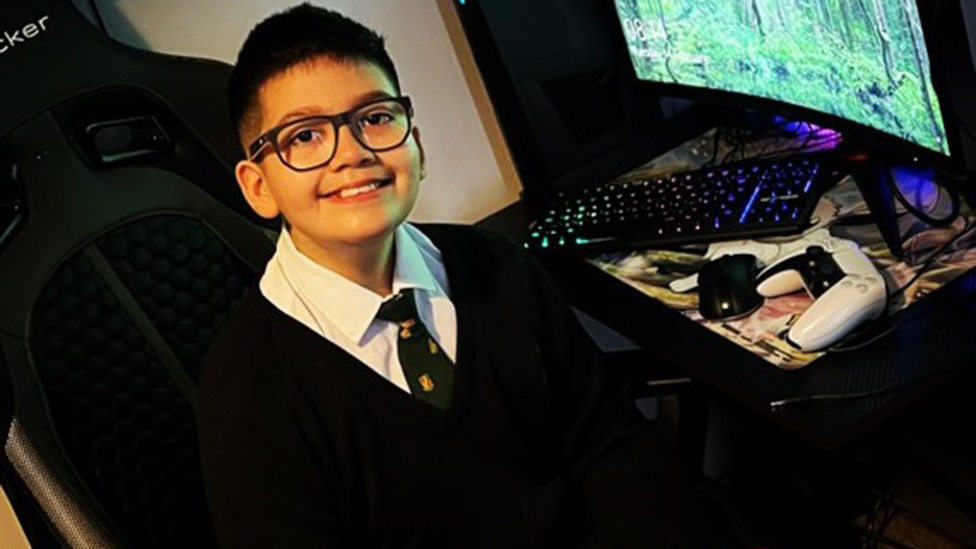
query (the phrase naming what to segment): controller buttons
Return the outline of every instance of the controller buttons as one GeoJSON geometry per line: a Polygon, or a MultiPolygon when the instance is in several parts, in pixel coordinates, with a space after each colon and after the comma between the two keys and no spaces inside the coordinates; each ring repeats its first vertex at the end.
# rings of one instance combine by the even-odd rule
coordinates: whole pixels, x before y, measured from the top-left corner
{"type": "Polygon", "coordinates": [[[859,284],[856,286],[856,290],[862,294],[867,292],[869,287],[865,284],[859,284]]]}
{"type": "Polygon", "coordinates": [[[849,278],[854,279],[860,279],[861,277],[861,275],[852,273],[848,275],[849,278]]]}
{"type": "Polygon", "coordinates": [[[867,276],[865,280],[866,280],[866,282],[873,284],[877,283],[878,281],[877,277],[873,276],[867,276]]]}
{"type": "Polygon", "coordinates": [[[847,280],[846,280],[841,283],[841,287],[845,288],[849,288],[853,286],[853,284],[851,281],[847,280]]]}

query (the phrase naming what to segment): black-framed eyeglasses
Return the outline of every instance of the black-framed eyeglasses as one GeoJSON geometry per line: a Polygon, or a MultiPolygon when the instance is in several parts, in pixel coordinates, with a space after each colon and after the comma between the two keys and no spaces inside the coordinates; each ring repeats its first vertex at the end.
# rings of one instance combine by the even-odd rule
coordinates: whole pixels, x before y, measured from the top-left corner
{"type": "Polygon", "coordinates": [[[410,133],[413,110],[410,97],[402,96],[374,100],[342,113],[331,115],[315,115],[291,121],[271,129],[252,142],[248,149],[248,160],[256,161],[263,149],[270,144],[283,164],[296,171],[309,171],[328,164],[336,154],[339,129],[347,124],[357,142],[367,149],[376,152],[380,152],[396,148],[405,142],[410,133]]]}

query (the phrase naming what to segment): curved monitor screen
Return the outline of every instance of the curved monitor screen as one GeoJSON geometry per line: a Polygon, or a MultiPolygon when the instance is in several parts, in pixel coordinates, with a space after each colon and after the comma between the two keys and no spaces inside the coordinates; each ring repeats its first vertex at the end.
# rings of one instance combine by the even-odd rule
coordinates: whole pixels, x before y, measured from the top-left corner
{"type": "Polygon", "coordinates": [[[637,76],[645,80],[727,91],[781,101],[857,122],[942,154],[950,154],[938,99],[932,85],[929,61],[916,0],[614,0],[637,76]]]}

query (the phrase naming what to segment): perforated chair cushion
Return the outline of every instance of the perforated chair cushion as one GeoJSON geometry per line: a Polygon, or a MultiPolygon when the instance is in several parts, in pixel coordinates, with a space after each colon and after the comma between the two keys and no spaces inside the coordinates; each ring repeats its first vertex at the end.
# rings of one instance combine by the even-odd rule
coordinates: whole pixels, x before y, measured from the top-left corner
{"type": "Polygon", "coordinates": [[[130,222],[99,239],[97,243],[71,256],[50,278],[36,304],[30,325],[29,345],[57,436],[86,486],[111,516],[124,518],[119,527],[133,547],[189,547],[214,546],[199,471],[193,407],[196,380],[201,359],[231,306],[242,297],[246,283],[256,276],[198,219],[175,215],[159,215],[130,222]]]}
{"type": "Polygon", "coordinates": [[[199,220],[173,216],[157,216],[130,223],[101,239],[99,245],[112,266],[156,327],[163,335],[193,379],[198,380],[201,359],[215,337],[217,328],[223,323],[232,301],[243,295],[245,274],[251,279],[255,275],[239,260],[230,254],[222,241],[199,220]]]}

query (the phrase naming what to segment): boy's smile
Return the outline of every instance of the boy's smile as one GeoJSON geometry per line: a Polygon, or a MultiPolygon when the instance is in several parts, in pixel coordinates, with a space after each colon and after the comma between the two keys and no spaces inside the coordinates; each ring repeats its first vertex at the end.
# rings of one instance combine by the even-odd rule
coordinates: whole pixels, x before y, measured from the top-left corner
{"type": "MultiPolygon", "coordinates": [[[[380,254],[391,245],[394,229],[405,220],[416,200],[423,168],[423,155],[418,130],[414,127],[403,145],[380,152],[371,151],[356,140],[347,124],[338,129],[335,154],[325,166],[298,172],[285,165],[269,145],[262,155],[239,163],[236,171],[239,183],[253,209],[268,219],[282,214],[290,225],[290,234],[297,248],[310,258],[326,266],[333,266],[338,258],[357,249],[369,249],[380,254]]],[[[398,92],[382,70],[368,62],[344,61],[321,57],[290,68],[266,82],[258,94],[262,111],[260,133],[302,117],[343,113],[375,100],[396,97],[398,92]]],[[[310,132],[303,139],[312,140],[316,137],[310,132]]]]}
{"type": "Polygon", "coordinates": [[[378,190],[387,187],[393,183],[393,178],[388,178],[379,180],[366,180],[358,182],[353,182],[321,195],[325,199],[331,200],[337,202],[345,202],[355,200],[367,200],[376,196],[378,190]]]}

